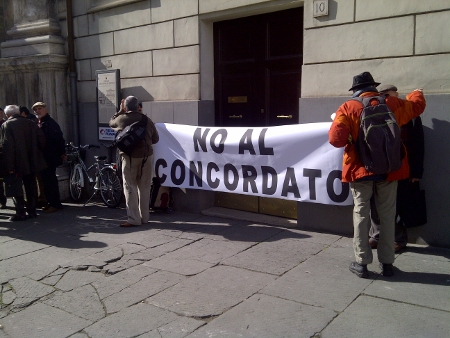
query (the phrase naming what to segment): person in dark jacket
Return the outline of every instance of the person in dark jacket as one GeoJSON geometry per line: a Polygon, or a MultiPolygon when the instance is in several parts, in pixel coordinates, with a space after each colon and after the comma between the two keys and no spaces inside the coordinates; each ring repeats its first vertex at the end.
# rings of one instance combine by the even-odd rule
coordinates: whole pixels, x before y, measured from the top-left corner
{"type": "MultiPolygon", "coordinates": [[[[424,135],[421,117],[418,116],[401,127],[401,139],[406,148],[409,167],[410,169],[409,178],[398,181],[397,194],[397,201],[396,206],[397,210],[395,230],[395,241],[394,246],[395,252],[399,252],[406,247],[408,241],[407,230],[404,223],[405,215],[408,211],[404,206],[404,201],[408,201],[408,195],[411,191],[410,186],[415,184],[419,184],[419,180],[422,178],[424,167],[423,168],[424,158],[424,135]]],[[[370,237],[369,242],[372,249],[376,249],[378,245],[379,235],[379,226],[380,222],[376,208],[375,203],[372,197],[371,202],[371,228],[369,233],[370,237]]],[[[390,84],[381,84],[378,88],[381,95],[398,97],[397,87],[390,84]]]]}
{"type": "Polygon", "coordinates": [[[35,115],[30,113],[30,112],[27,107],[23,106],[20,106],[19,109],[21,115],[26,118],[31,120],[36,123],[38,123],[38,121],[35,115]]]}
{"type": "Polygon", "coordinates": [[[5,108],[5,113],[8,119],[1,127],[0,138],[0,142],[3,152],[3,161],[2,166],[7,173],[9,182],[23,182],[25,189],[27,200],[25,213],[25,202],[23,192],[22,185],[17,184],[15,189],[11,189],[10,194],[13,198],[16,210],[16,214],[9,219],[12,221],[21,221],[27,219],[26,212],[30,218],[36,217],[36,194],[35,173],[40,170],[46,167],[41,150],[43,150],[45,145],[45,138],[42,132],[35,123],[21,116],[19,111],[19,107],[14,105],[10,105],[5,108]]]}
{"type": "Polygon", "coordinates": [[[47,168],[41,172],[42,181],[44,186],[45,194],[48,204],[41,209],[46,213],[52,213],[62,209],[59,190],[58,181],[56,174],[56,168],[63,163],[63,158],[65,154],[65,141],[60,127],[56,121],[48,115],[48,111],[44,102],[36,102],[32,107],[33,111],[38,119],[38,124],[44,135],[45,135],[46,143],[43,153],[44,158],[47,164],[47,168]]]}

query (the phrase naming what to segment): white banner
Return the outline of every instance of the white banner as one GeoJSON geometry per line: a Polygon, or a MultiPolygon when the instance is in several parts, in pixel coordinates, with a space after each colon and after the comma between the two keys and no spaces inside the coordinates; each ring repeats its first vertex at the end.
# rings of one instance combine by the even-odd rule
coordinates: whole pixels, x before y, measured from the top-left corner
{"type": "Polygon", "coordinates": [[[337,149],[328,143],[328,133],[331,123],[317,123],[267,127],[207,127],[157,123],[156,125],[160,138],[159,142],[153,146],[156,175],[160,178],[163,186],[208,190],[327,204],[344,205],[353,204],[349,189],[349,185],[341,182],[342,158],[343,148],[337,149]]]}

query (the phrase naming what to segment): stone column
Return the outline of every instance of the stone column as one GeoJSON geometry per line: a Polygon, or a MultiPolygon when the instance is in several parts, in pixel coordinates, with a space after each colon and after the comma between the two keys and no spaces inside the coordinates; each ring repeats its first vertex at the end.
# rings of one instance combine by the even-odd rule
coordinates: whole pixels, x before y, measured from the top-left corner
{"type": "Polygon", "coordinates": [[[43,101],[48,105],[50,115],[59,123],[64,133],[66,140],[70,140],[69,115],[67,92],[67,74],[68,58],[65,51],[65,40],[61,35],[61,30],[59,25],[57,9],[57,0],[4,0],[6,22],[12,24],[12,27],[6,27],[7,33],[10,39],[1,43],[0,74],[0,106],[15,104],[31,107],[34,102],[43,101]]]}
{"type": "Polygon", "coordinates": [[[9,13],[12,13],[14,25],[12,28],[7,27],[7,33],[12,39],[1,44],[1,57],[11,57],[44,54],[55,54],[64,55],[64,45],[65,41],[60,35],[60,27],[57,19],[56,0],[5,0],[5,3],[9,3],[10,9],[9,13]]]}

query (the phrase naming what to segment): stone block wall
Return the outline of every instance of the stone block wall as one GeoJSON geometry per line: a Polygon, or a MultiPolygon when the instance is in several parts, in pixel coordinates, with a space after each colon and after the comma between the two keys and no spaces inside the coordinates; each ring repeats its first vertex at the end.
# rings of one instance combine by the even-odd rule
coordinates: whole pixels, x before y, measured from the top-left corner
{"type": "MultiPolygon", "coordinates": [[[[410,242],[448,247],[450,242],[450,210],[444,206],[450,204],[450,179],[446,173],[450,171],[450,153],[447,148],[450,143],[450,116],[448,106],[450,102],[450,41],[447,34],[450,30],[450,4],[445,0],[427,2],[416,0],[403,1],[399,0],[329,0],[329,16],[313,18],[313,0],[306,0],[304,15],[304,64],[302,70],[302,91],[300,101],[300,123],[330,121],[330,115],[352,94],[348,90],[351,86],[353,76],[364,71],[370,71],[376,81],[396,84],[402,97],[416,88],[423,88],[428,105],[422,116],[425,138],[425,153],[424,174],[420,185],[426,191],[428,222],[425,226],[408,230],[410,242]]],[[[316,228],[325,231],[352,234],[350,209],[299,203],[298,210],[299,227],[307,229],[316,228]]]]}
{"type": "Polygon", "coordinates": [[[362,0],[349,0],[329,1],[329,16],[313,18],[312,0],[306,0],[305,4],[304,59],[302,89],[302,97],[344,96],[348,94],[352,76],[368,69],[377,81],[395,83],[402,93],[406,93],[418,87],[423,87],[426,93],[450,93],[450,70],[449,64],[450,42],[445,33],[450,31],[450,7],[447,0],[438,0],[428,3],[421,1],[384,0],[380,1],[362,0]]]}

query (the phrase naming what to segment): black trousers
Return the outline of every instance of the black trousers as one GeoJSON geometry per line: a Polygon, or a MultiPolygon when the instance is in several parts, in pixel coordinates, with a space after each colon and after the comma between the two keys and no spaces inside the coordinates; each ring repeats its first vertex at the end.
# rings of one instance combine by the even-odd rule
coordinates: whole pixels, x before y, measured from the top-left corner
{"type": "Polygon", "coordinates": [[[1,179],[0,182],[0,204],[4,205],[5,204],[6,204],[7,199],[5,195],[4,188],[3,179],[1,179]]]}
{"type": "Polygon", "coordinates": [[[31,173],[33,174],[25,175],[22,177],[23,181],[23,185],[25,189],[26,199],[26,206],[27,212],[30,216],[31,215],[36,213],[37,188],[36,181],[36,177],[35,173],[31,173]]]}
{"type": "Polygon", "coordinates": [[[49,206],[57,208],[63,208],[60,200],[60,196],[57,176],[56,175],[56,167],[49,167],[41,172],[42,181],[44,186],[45,195],[49,206]]]}

